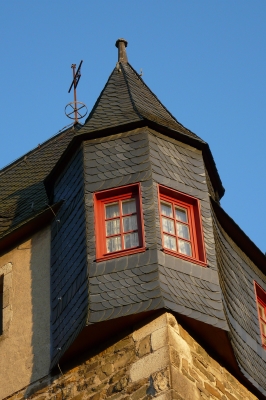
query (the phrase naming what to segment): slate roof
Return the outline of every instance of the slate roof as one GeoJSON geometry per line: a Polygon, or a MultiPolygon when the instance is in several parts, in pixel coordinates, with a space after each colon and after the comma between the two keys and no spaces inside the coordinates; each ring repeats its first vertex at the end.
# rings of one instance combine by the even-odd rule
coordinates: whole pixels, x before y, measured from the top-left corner
{"type": "Polygon", "coordinates": [[[144,82],[140,76],[132,67],[129,63],[119,62],[112,72],[106,84],[94,106],[83,127],[77,134],[80,135],[94,131],[135,122],[146,120],[152,121],[178,132],[198,140],[204,143],[198,136],[180,124],[164,106],[144,82]]]}
{"type": "Polygon", "coordinates": [[[219,272],[221,287],[223,295],[224,308],[230,330],[230,338],[235,355],[240,369],[246,378],[258,389],[266,396],[266,378],[265,374],[266,366],[266,353],[262,346],[260,332],[254,286],[254,280],[266,291],[266,277],[252,261],[234,242],[221,226],[217,219],[215,214],[213,214],[214,229],[216,235],[217,257],[219,268],[219,272]]]}
{"type": "Polygon", "coordinates": [[[43,183],[44,179],[52,169],[66,148],[73,137],[75,130],[71,128],[53,137],[40,146],[31,151],[10,165],[0,170],[0,239],[13,231],[30,219],[37,215],[47,207],[48,199],[45,188],[43,183]]]}

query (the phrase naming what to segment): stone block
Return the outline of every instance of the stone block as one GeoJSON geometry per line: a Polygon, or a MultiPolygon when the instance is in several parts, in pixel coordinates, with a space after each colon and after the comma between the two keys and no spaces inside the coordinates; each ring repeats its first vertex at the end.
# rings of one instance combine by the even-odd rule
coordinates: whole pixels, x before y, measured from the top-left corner
{"type": "Polygon", "coordinates": [[[212,386],[207,382],[204,382],[204,386],[207,391],[213,396],[218,399],[221,399],[221,395],[217,389],[212,386]]]}
{"type": "Polygon", "coordinates": [[[173,395],[173,391],[171,390],[166,391],[168,392],[161,393],[161,394],[156,396],[156,400],[170,400],[174,399],[173,395]]]}
{"type": "Polygon", "coordinates": [[[178,334],[180,333],[179,330],[179,326],[177,322],[175,317],[172,314],[168,313],[167,312],[167,317],[168,325],[169,325],[176,330],[178,334]]]}
{"type": "Polygon", "coordinates": [[[84,369],[84,373],[88,373],[88,372],[93,370],[93,371],[102,363],[99,361],[94,361],[94,362],[87,364],[85,368],[84,369]]]}
{"type": "Polygon", "coordinates": [[[134,382],[149,376],[155,372],[160,370],[164,368],[169,365],[170,361],[169,352],[169,347],[163,347],[152,353],[140,359],[133,364],[130,369],[130,379],[134,382]]]}
{"type": "Polygon", "coordinates": [[[183,368],[182,369],[181,371],[183,375],[187,377],[187,378],[193,382],[195,382],[195,380],[188,372],[188,371],[183,368]]]}
{"type": "Polygon", "coordinates": [[[226,390],[225,394],[229,400],[237,400],[237,398],[229,392],[227,391],[226,390]]]}
{"type": "Polygon", "coordinates": [[[116,360],[114,363],[114,369],[116,370],[125,366],[133,362],[135,358],[135,352],[132,350],[125,352],[122,356],[118,357],[117,355],[116,360]]]}
{"type": "Polygon", "coordinates": [[[166,346],[168,343],[168,327],[166,326],[154,331],[151,335],[151,342],[152,350],[155,351],[162,347],[166,346]]]}
{"type": "Polygon", "coordinates": [[[134,342],[132,337],[126,337],[125,339],[121,340],[117,343],[114,346],[114,352],[118,352],[120,350],[128,348],[133,348],[134,346],[134,342]]]}
{"type": "Polygon", "coordinates": [[[187,359],[189,363],[192,363],[192,357],[190,348],[186,341],[177,333],[175,329],[170,326],[168,327],[169,343],[176,350],[181,358],[183,358],[187,359]]]}
{"type": "Polygon", "coordinates": [[[169,346],[170,354],[170,359],[171,363],[177,367],[178,369],[180,366],[180,359],[179,354],[176,349],[172,346],[169,346]]]}
{"type": "Polygon", "coordinates": [[[138,329],[136,329],[133,333],[133,337],[134,341],[139,341],[147,336],[151,334],[155,331],[167,325],[167,313],[164,313],[164,314],[155,319],[147,324],[138,329]]]}
{"type": "Polygon", "coordinates": [[[123,377],[114,385],[113,392],[120,392],[126,388],[128,384],[128,378],[129,377],[125,376],[123,377]]]}
{"type": "Polygon", "coordinates": [[[201,397],[203,397],[202,394],[204,394],[208,399],[210,396],[209,392],[205,389],[203,385],[199,383],[196,384],[196,385],[200,392],[201,393],[201,397]]]}
{"type": "Polygon", "coordinates": [[[165,391],[170,389],[170,377],[169,370],[167,367],[167,369],[160,371],[157,372],[152,375],[153,381],[153,385],[157,393],[162,392],[160,391],[165,391]]]}
{"type": "Polygon", "coordinates": [[[12,288],[12,274],[10,271],[8,274],[7,272],[4,276],[4,291],[5,291],[12,288]]]}
{"type": "Polygon", "coordinates": [[[189,368],[189,373],[197,382],[202,383],[202,380],[195,370],[191,368],[189,368]]]}
{"type": "Polygon", "coordinates": [[[147,337],[143,339],[139,342],[138,342],[136,347],[137,353],[137,354],[139,357],[143,357],[145,355],[150,353],[151,351],[151,338],[152,337],[148,336],[147,337]]]}
{"type": "Polygon", "coordinates": [[[188,370],[188,361],[187,360],[183,358],[182,361],[182,368],[186,370],[187,372],[188,370]]]}
{"type": "Polygon", "coordinates": [[[184,376],[173,366],[171,366],[172,383],[172,387],[177,393],[179,395],[185,399],[186,400],[200,400],[200,394],[198,389],[195,384],[188,379],[184,376]]]}
{"type": "Polygon", "coordinates": [[[146,378],[144,379],[143,379],[133,383],[129,383],[126,389],[126,393],[129,394],[131,394],[138,390],[139,388],[146,385],[146,387],[148,383],[148,379],[146,378]]]}
{"type": "Polygon", "coordinates": [[[9,305],[9,301],[10,289],[8,289],[4,291],[3,294],[3,308],[5,308],[9,305]]]}
{"type": "Polygon", "coordinates": [[[198,360],[199,359],[193,358],[193,363],[196,369],[198,369],[209,381],[214,382],[215,382],[215,379],[213,375],[209,372],[207,370],[198,360]]]}
{"type": "Polygon", "coordinates": [[[126,368],[120,370],[110,378],[109,383],[110,384],[112,384],[118,381],[124,376],[125,376],[126,372],[126,368]]]}
{"type": "Polygon", "coordinates": [[[194,348],[194,339],[184,330],[182,326],[179,326],[179,329],[180,335],[188,344],[191,348],[194,348]]]}
{"type": "Polygon", "coordinates": [[[102,372],[107,376],[111,375],[113,373],[114,369],[113,364],[109,363],[108,363],[102,366],[102,372]]]}
{"type": "Polygon", "coordinates": [[[144,397],[146,394],[147,387],[145,386],[143,387],[142,387],[136,391],[137,392],[132,393],[131,398],[133,400],[138,400],[144,397]]]}
{"type": "Polygon", "coordinates": [[[225,393],[225,389],[224,385],[221,381],[216,378],[216,387],[223,393],[225,393]]]}
{"type": "Polygon", "coordinates": [[[0,268],[0,275],[5,274],[6,274],[12,271],[12,263],[10,262],[8,263],[7,263],[1,267],[0,268]]]}

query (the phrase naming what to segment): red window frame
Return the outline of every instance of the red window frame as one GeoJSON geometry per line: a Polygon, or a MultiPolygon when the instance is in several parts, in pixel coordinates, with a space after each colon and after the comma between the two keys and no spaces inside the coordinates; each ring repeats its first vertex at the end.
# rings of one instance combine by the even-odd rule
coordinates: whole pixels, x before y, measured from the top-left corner
{"type": "Polygon", "coordinates": [[[0,335],[4,334],[3,333],[3,304],[4,286],[4,274],[0,275],[0,335]]]}
{"type": "Polygon", "coordinates": [[[265,350],[266,348],[266,332],[264,335],[262,328],[262,323],[266,328],[266,292],[254,281],[255,290],[256,296],[257,308],[259,325],[260,329],[262,345],[265,350]],[[265,316],[265,318],[262,318],[260,314],[259,307],[259,306],[263,307],[265,316]]]}
{"type": "Polygon", "coordinates": [[[141,188],[139,183],[115,188],[94,193],[95,226],[96,244],[96,261],[101,261],[145,251],[143,217],[141,195],[141,188]],[[122,201],[126,200],[136,198],[136,213],[128,214],[129,215],[137,215],[137,228],[134,232],[138,231],[139,244],[138,246],[126,249],[124,245],[124,237],[125,233],[131,233],[131,231],[123,232],[122,227],[122,218],[128,215],[122,215],[122,201]],[[109,204],[118,201],[120,214],[116,219],[120,218],[120,233],[108,236],[106,233],[106,221],[113,219],[111,218],[106,218],[105,211],[105,205],[109,204]],[[106,242],[108,238],[113,236],[120,236],[122,249],[107,253],[107,247],[106,242]]]}
{"type": "Polygon", "coordinates": [[[200,202],[198,199],[181,192],[169,188],[158,184],[159,213],[160,217],[161,234],[163,251],[169,254],[198,264],[202,266],[206,266],[206,256],[204,243],[202,226],[200,208],[200,202]],[[180,207],[182,209],[186,211],[187,218],[187,222],[180,221],[182,224],[187,226],[190,235],[189,239],[179,236],[176,228],[178,220],[176,216],[166,218],[174,221],[174,232],[173,234],[163,230],[162,218],[166,216],[162,214],[161,207],[161,202],[165,202],[172,205],[172,209],[180,207]],[[191,256],[181,253],[178,249],[178,239],[187,242],[191,245],[191,256]],[[169,249],[164,244],[164,233],[176,239],[176,250],[169,249]]]}

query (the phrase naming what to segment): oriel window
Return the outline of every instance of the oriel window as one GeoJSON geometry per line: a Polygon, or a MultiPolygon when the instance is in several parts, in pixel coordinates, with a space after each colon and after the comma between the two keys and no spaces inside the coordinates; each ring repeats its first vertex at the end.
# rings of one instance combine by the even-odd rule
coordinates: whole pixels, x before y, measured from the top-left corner
{"type": "Polygon", "coordinates": [[[96,250],[97,255],[97,259],[106,259],[133,253],[143,250],[144,242],[142,209],[141,205],[140,184],[136,184],[95,193],[94,197],[95,211],[96,250]]]}
{"type": "Polygon", "coordinates": [[[166,252],[179,257],[192,260],[202,265],[206,265],[206,261],[203,237],[200,210],[200,203],[198,199],[166,187],[159,185],[159,209],[161,222],[162,244],[163,250],[166,252]]]}
{"type": "Polygon", "coordinates": [[[257,302],[258,314],[259,322],[261,337],[262,344],[265,349],[266,347],[266,293],[255,281],[255,287],[257,302]]]}

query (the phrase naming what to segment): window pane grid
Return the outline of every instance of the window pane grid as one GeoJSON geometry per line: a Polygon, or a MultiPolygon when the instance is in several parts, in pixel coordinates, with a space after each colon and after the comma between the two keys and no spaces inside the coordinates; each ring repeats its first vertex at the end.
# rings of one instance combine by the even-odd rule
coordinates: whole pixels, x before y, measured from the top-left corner
{"type": "Polygon", "coordinates": [[[139,246],[139,241],[138,226],[136,204],[136,199],[128,199],[126,200],[119,200],[113,203],[107,204],[105,206],[105,229],[106,243],[107,253],[109,253],[139,246]],[[114,222],[112,225],[112,221],[114,222]]]}
{"type": "Polygon", "coordinates": [[[185,255],[192,256],[192,247],[191,238],[190,227],[187,210],[171,201],[161,201],[160,204],[161,210],[162,232],[163,230],[164,247],[177,252],[185,255]],[[172,231],[172,224],[174,229],[172,231]]]}
{"type": "MultiPolygon", "coordinates": [[[[259,321],[261,336],[262,344],[264,347],[265,349],[266,343],[266,306],[264,302],[265,301],[262,301],[260,297],[257,297],[257,303],[258,309],[259,321]]],[[[262,288],[261,291],[263,291],[262,295],[266,294],[266,292],[265,294],[262,288]]],[[[258,290],[256,287],[256,291],[258,290]]]]}

